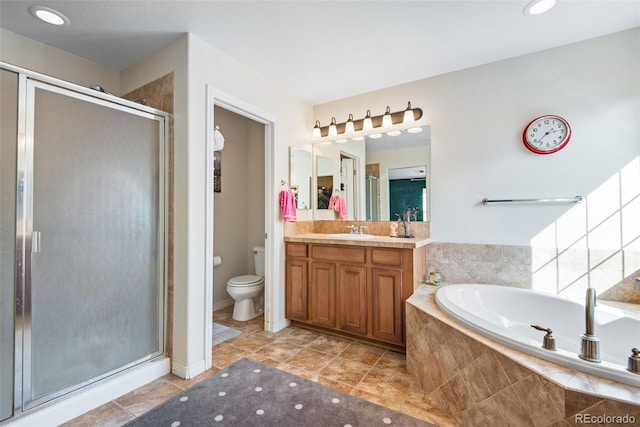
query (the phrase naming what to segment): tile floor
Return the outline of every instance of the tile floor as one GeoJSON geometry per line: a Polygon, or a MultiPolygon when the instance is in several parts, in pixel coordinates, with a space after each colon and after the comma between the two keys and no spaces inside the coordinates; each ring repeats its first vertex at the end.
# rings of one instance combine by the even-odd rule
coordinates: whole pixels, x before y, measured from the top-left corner
{"type": "Polygon", "coordinates": [[[443,427],[456,426],[455,422],[427,396],[405,371],[405,355],[388,350],[295,327],[289,327],[277,333],[264,332],[262,317],[248,322],[236,322],[231,317],[231,307],[214,313],[214,320],[218,323],[242,330],[242,334],[212,348],[213,367],[194,379],[184,380],[170,374],[118,398],[64,424],[64,426],[119,426],[124,424],[244,357],[272,366],[330,387],[443,427]]]}

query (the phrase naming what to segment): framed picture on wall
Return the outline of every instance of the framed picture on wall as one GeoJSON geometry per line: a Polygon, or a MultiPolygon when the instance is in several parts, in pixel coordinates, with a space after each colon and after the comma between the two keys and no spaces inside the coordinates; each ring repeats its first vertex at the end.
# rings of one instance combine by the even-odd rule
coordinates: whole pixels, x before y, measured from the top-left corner
{"type": "Polygon", "coordinates": [[[214,154],[214,192],[220,193],[221,191],[221,151],[215,151],[214,154]]]}

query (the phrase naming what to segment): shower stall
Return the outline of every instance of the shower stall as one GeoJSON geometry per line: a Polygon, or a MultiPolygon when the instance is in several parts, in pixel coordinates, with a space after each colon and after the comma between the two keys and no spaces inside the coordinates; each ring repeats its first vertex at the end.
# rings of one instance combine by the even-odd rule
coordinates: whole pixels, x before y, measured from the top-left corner
{"type": "Polygon", "coordinates": [[[0,227],[0,421],[19,416],[73,394],[131,368],[164,355],[165,342],[166,230],[165,136],[167,132],[167,115],[157,110],[9,65],[0,62],[0,227]]]}

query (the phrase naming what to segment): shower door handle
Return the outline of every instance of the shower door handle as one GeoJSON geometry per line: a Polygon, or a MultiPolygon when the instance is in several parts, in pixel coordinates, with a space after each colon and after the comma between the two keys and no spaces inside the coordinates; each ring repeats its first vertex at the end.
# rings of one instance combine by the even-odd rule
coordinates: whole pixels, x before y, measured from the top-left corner
{"type": "Polygon", "coordinates": [[[41,249],[41,233],[38,231],[33,231],[32,234],[32,253],[39,253],[41,249]]]}

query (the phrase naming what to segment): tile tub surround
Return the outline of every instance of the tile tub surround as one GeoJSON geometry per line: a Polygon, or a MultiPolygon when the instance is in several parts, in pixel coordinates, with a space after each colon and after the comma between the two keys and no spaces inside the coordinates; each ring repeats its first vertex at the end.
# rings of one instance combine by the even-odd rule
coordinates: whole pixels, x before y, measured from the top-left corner
{"type": "Polygon", "coordinates": [[[636,422],[640,420],[640,389],[563,367],[509,348],[493,341],[457,323],[437,307],[434,296],[436,288],[424,284],[406,302],[407,324],[407,370],[435,402],[448,412],[461,426],[496,425],[541,426],[578,425],[584,417],[627,415],[635,417],[636,422]]]}
{"type": "Polygon", "coordinates": [[[587,285],[596,288],[599,300],[615,301],[640,304],[640,292],[636,292],[634,278],[640,276],[640,251],[632,249],[630,244],[625,249],[606,252],[590,249],[539,248],[528,246],[432,242],[427,248],[427,270],[440,272],[444,283],[461,283],[494,284],[551,292],[564,296],[583,298],[587,285]]]}

